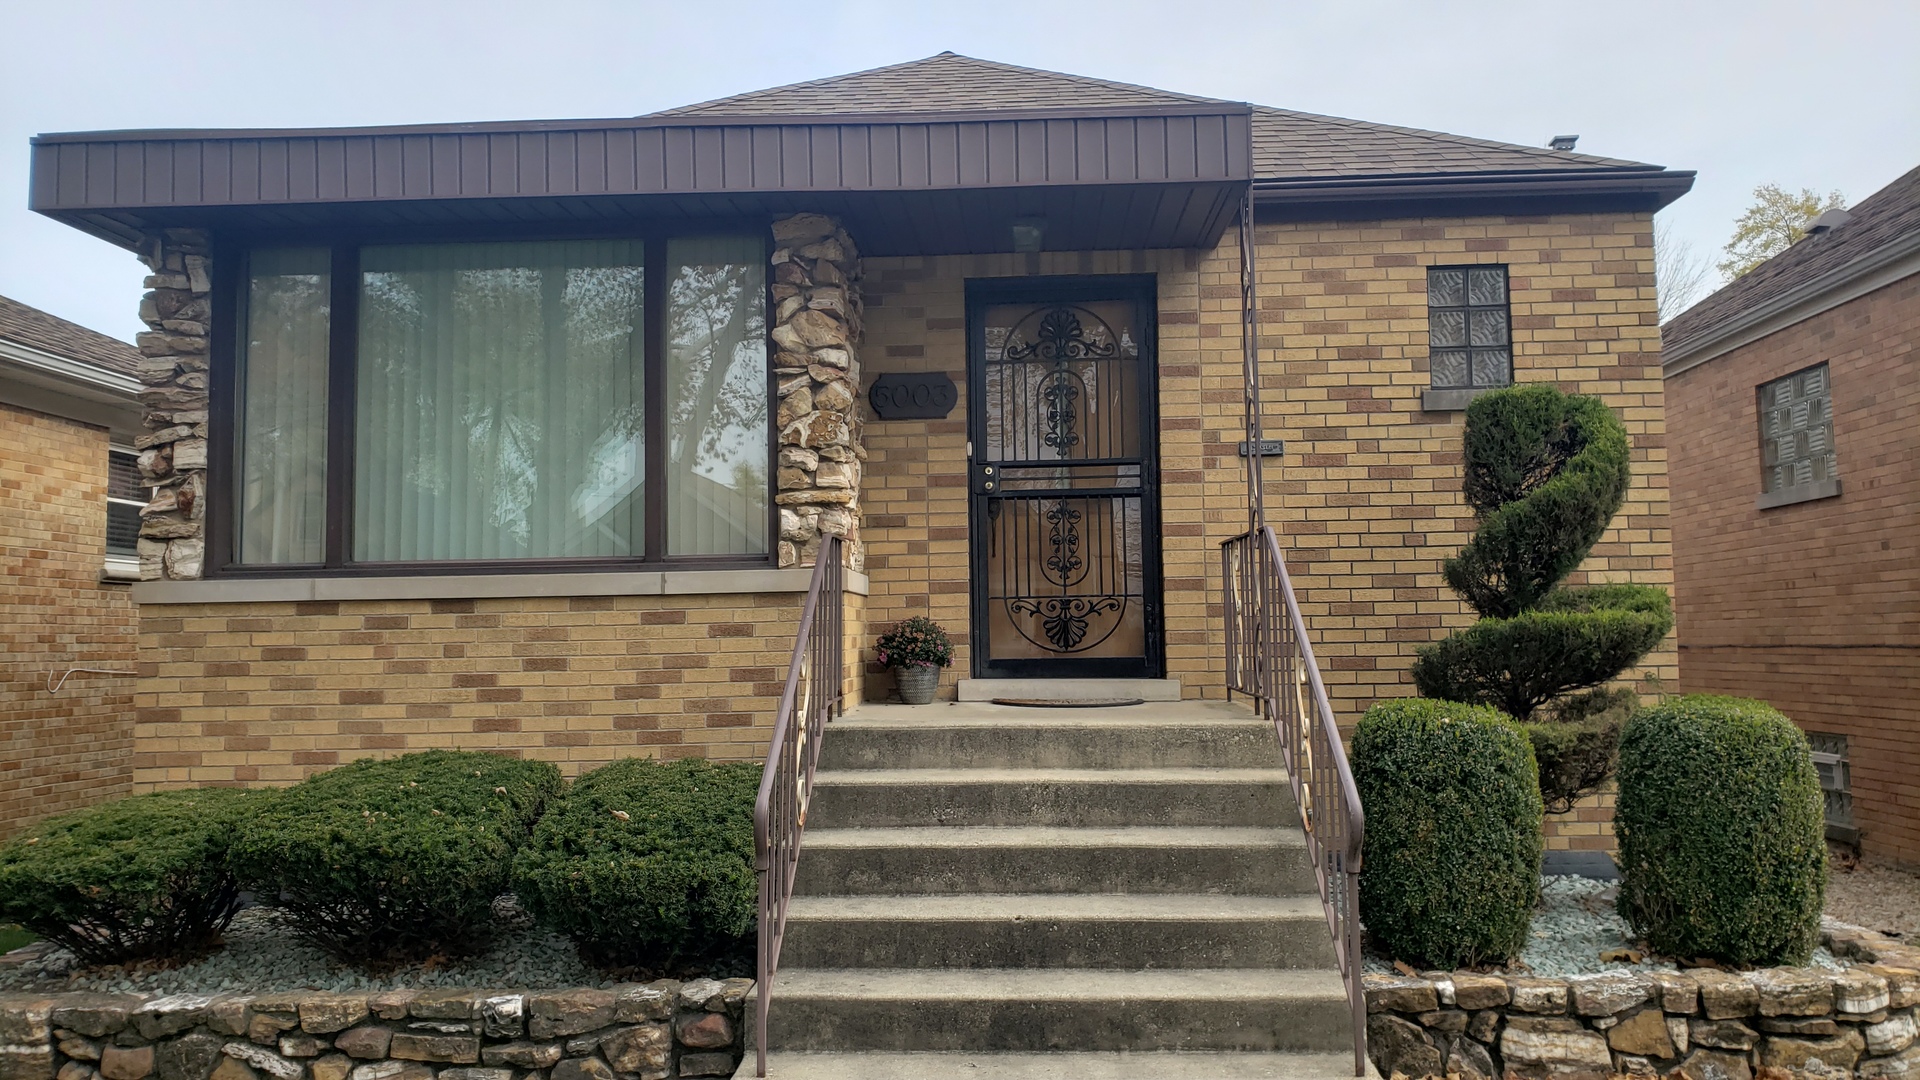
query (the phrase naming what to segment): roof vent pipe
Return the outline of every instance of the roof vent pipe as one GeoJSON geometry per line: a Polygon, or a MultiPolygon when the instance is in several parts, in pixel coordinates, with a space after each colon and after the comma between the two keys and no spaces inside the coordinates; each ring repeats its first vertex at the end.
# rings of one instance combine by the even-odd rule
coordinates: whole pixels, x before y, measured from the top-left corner
{"type": "Polygon", "coordinates": [[[1559,151],[1573,151],[1579,136],[1575,135],[1557,135],[1552,137],[1548,144],[1548,148],[1559,151]]]}
{"type": "Polygon", "coordinates": [[[1807,227],[1806,234],[1810,236],[1822,234],[1847,222],[1850,218],[1850,213],[1844,209],[1832,209],[1822,213],[1807,227]]]}

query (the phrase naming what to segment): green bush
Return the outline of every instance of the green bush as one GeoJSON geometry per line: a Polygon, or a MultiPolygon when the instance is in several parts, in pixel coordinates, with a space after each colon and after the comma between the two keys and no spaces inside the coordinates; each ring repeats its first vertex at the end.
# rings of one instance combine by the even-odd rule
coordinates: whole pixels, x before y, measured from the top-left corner
{"type": "Polygon", "coordinates": [[[1360,895],[1362,919],[1375,945],[1395,958],[1423,966],[1445,968],[1502,960],[1518,953],[1525,944],[1539,885],[1543,811],[1531,747],[1519,728],[1494,709],[1426,699],[1377,702],[1363,717],[1354,735],[1352,769],[1366,816],[1360,895]]]}
{"type": "Polygon", "coordinates": [[[381,761],[365,760],[321,773],[279,793],[263,812],[244,824],[233,845],[234,866],[242,883],[264,901],[278,904],[295,933],[340,959],[358,964],[380,964],[470,953],[485,945],[493,930],[492,902],[510,888],[511,859],[562,782],[555,766],[483,753],[431,751],[381,761]]]}
{"type": "Polygon", "coordinates": [[[696,758],[665,763],[629,759],[615,762],[579,777],[548,812],[515,862],[515,886],[520,899],[542,924],[573,936],[586,960],[607,969],[663,972],[678,964],[728,955],[752,931],[757,908],[753,808],[761,773],[759,764],[713,764],[696,758]]]}
{"type": "Polygon", "coordinates": [[[1599,786],[1615,773],[1620,732],[1626,721],[1639,707],[1639,696],[1628,688],[1601,688],[1557,700],[1547,707],[1545,720],[1521,724],[1533,746],[1547,813],[1563,813],[1571,810],[1578,796],[1599,786]]]}
{"type": "MultiPolygon", "coordinates": [[[[1558,584],[1584,560],[1622,504],[1632,476],[1626,429],[1598,398],[1566,395],[1551,385],[1533,384],[1482,395],[1467,410],[1463,491],[1479,522],[1472,540],[1443,566],[1446,582],[1482,617],[1476,624],[1419,650],[1411,673],[1422,696],[1496,707],[1523,722],[1534,721],[1536,711],[1577,691],[1601,686],[1635,664],[1672,630],[1671,604],[1663,589],[1623,584],[1568,589],[1558,584]]],[[[1607,780],[1614,725],[1588,721],[1567,732],[1533,731],[1545,802],[1559,813],[1607,780]]]]}
{"type": "Polygon", "coordinates": [[[228,845],[238,822],[271,800],[269,794],[239,789],[174,790],[135,796],[52,817],[0,846],[0,923],[15,923],[64,947],[89,965],[192,956],[213,947],[239,907],[239,891],[228,863],[228,845]]]}
{"type": "Polygon", "coordinates": [[[1826,879],[1823,798],[1806,739],[1791,721],[1763,702],[1725,697],[1685,696],[1635,714],[1622,733],[1615,824],[1622,874],[1617,909],[1656,952],[1684,959],[1706,958],[1738,965],[1805,964],[1817,942],[1826,879]]]}

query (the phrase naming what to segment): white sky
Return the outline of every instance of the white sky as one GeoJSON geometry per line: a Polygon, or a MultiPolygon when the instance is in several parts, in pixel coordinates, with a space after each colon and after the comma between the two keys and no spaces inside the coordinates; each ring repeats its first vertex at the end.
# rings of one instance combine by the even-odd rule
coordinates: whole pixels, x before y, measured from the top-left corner
{"type": "Polygon", "coordinates": [[[1757,183],[1840,190],[1855,203],[1920,162],[1920,4],[1910,0],[1590,0],[1586,3],[1344,0],[1231,3],[1206,0],[969,0],[932,4],[895,0],[789,0],[778,5],[705,0],[520,0],[333,0],[299,3],[278,0],[2,0],[0,33],[0,293],[125,339],[137,332],[141,269],[131,254],[26,211],[29,137],[38,132],[141,127],[287,127],[634,115],[678,104],[928,56],[941,50],[1207,95],[1534,145],[1557,133],[1579,133],[1579,150],[1699,171],[1697,187],[1667,212],[1682,238],[1711,263],[1757,183]]]}

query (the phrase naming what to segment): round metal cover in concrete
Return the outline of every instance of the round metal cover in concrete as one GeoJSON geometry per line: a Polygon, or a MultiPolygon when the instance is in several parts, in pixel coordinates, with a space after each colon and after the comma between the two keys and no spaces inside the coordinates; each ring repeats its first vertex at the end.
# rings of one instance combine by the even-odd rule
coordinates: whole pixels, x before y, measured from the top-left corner
{"type": "Polygon", "coordinates": [[[1139,705],[1144,703],[1144,698],[991,698],[991,704],[1007,706],[1039,708],[1109,708],[1139,705]]]}

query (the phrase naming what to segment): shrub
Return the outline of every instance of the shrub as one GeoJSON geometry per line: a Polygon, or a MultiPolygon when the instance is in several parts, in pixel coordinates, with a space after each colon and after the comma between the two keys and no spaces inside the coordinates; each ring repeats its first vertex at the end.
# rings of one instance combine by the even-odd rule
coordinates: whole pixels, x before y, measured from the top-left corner
{"type": "MultiPolygon", "coordinates": [[[[1479,521],[1473,539],[1443,567],[1447,583],[1482,617],[1475,625],[1419,650],[1413,669],[1415,684],[1425,697],[1494,706],[1523,722],[1564,695],[1603,685],[1635,664],[1672,630],[1671,603],[1662,589],[1624,584],[1569,589],[1558,584],[1586,558],[1623,502],[1631,477],[1627,432],[1607,406],[1596,398],[1567,395],[1550,385],[1536,384],[1503,390],[1477,398],[1467,409],[1464,492],[1479,521]]],[[[1606,780],[1608,772],[1592,768],[1611,759],[1607,724],[1586,724],[1581,732],[1539,733],[1536,748],[1569,757],[1542,762],[1542,791],[1557,813],[1606,780]]]]}
{"type": "Polygon", "coordinates": [[[493,931],[492,902],[510,888],[511,858],[562,783],[555,766],[483,753],[432,751],[381,761],[365,760],[321,773],[276,795],[266,810],[241,827],[232,856],[241,883],[280,908],[295,933],[340,959],[365,965],[467,954],[483,946],[493,931]]]}
{"type": "Polygon", "coordinates": [[[644,969],[660,974],[675,965],[729,954],[752,931],[757,908],[753,808],[762,768],[757,764],[713,764],[695,758],[665,763],[631,759],[612,763],[579,777],[548,812],[515,862],[515,886],[521,900],[542,924],[572,936],[588,962],[613,970],[644,969]]]}
{"type": "Polygon", "coordinates": [[[953,662],[953,647],[948,634],[938,623],[924,616],[915,616],[897,623],[891,631],[880,635],[876,643],[876,660],[884,667],[922,666],[944,668],[953,662]]]}
{"type": "Polygon", "coordinates": [[[1707,958],[1739,965],[1805,964],[1817,942],[1826,876],[1823,799],[1806,739],[1790,720],[1762,702],[1727,697],[1685,696],[1635,714],[1622,733],[1615,826],[1622,874],[1617,909],[1657,952],[1684,959],[1707,958]]]}
{"type": "Polygon", "coordinates": [[[1540,882],[1542,805],[1531,747],[1519,728],[1494,709],[1423,699],[1378,702],[1362,718],[1353,740],[1353,772],[1366,816],[1360,898],[1363,922],[1376,945],[1400,960],[1444,969],[1506,959],[1524,947],[1540,882]]]}
{"type": "Polygon", "coordinates": [[[122,963],[142,959],[187,957],[214,946],[239,907],[239,891],[228,863],[228,845],[238,821],[270,800],[269,794],[233,789],[199,789],[139,795],[52,817],[0,846],[0,923],[14,922],[68,949],[87,964],[122,963]]]}
{"type": "Polygon", "coordinates": [[[1546,720],[1522,724],[1533,746],[1547,814],[1570,811],[1579,794],[1596,788],[1615,773],[1620,732],[1625,722],[1639,706],[1639,696],[1628,688],[1603,688],[1557,700],[1548,706],[1546,720]]]}

